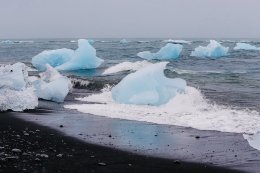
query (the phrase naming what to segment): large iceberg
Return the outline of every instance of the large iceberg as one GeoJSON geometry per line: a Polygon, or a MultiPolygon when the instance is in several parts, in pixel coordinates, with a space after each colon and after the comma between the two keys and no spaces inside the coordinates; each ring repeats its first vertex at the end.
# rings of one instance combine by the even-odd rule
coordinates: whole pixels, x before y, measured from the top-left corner
{"type": "Polygon", "coordinates": [[[49,65],[47,63],[46,68],[47,70],[44,72],[40,74],[40,79],[34,81],[33,84],[36,90],[36,93],[38,97],[43,99],[46,100],[50,100],[56,102],[64,102],[64,100],[72,86],[71,82],[70,81],[67,77],[63,76],[55,69],[49,65]]]}
{"type": "Polygon", "coordinates": [[[163,60],[164,59],[177,59],[179,57],[182,50],[183,46],[179,44],[174,44],[168,43],[167,45],[163,47],[156,53],[152,53],[149,51],[140,52],[136,55],[144,59],[150,60],[155,59],[163,60]]]}
{"type": "Polygon", "coordinates": [[[63,48],[64,49],[50,50],[46,50],[32,58],[32,62],[33,66],[37,68],[38,70],[42,71],[46,70],[46,64],[50,64],[51,66],[56,68],[58,70],[66,71],[84,69],[91,69],[99,67],[102,64],[103,60],[97,57],[95,48],[92,47],[88,40],[83,39],[79,39],[81,40],[78,40],[78,49],[74,51],[74,50],[63,48]]]}
{"type": "Polygon", "coordinates": [[[191,52],[191,56],[200,57],[211,57],[215,58],[224,56],[228,56],[227,55],[229,48],[227,47],[223,47],[221,44],[214,40],[210,40],[210,42],[206,47],[200,46],[196,48],[195,49],[195,50],[191,52]]]}
{"type": "Polygon", "coordinates": [[[168,62],[160,62],[162,63],[157,63],[144,68],[134,73],[130,74],[123,79],[119,84],[112,88],[112,96],[115,101],[119,103],[127,104],[148,105],[161,105],[166,103],[172,98],[179,92],[184,92],[186,85],[186,81],[182,79],[178,78],[171,79],[165,77],[164,73],[164,69],[165,69],[168,62]]]}
{"type": "Polygon", "coordinates": [[[15,111],[22,111],[28,109],[33,109],[38,106],[38,99],[34,92],[34,91],[33,87],[29,84],[28,77],[28,73],[26,65],[22,63],[17,63],[13,65],[9,65],[0,67],[0,111],[12,110],[15,111]]]}
{"type": "Polygon", "coordinates": [[[236,47],[235,45],[234,50],[240,50],[238,49],[247,50],[260,50],[260,47],[258,47],[245,43],[236,43],[236,47]]]}

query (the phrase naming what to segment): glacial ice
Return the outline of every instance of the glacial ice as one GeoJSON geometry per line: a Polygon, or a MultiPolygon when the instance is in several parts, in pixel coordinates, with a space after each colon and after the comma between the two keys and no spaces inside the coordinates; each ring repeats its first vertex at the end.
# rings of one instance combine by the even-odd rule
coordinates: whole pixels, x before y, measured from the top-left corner
{"type": "Polygon", "coordinates": [[[245,43],[236,43],[236,47],[235,45],[234,50],[240,50],[238,49],[247,50],[260,50],[260,47],[258,47],[245,43]]]}
{"type": "Polygon", "coordinates": [[[210,40],[210,42],[206,47],[200,46],[196,48],[195,49],[195,50],[191,52],[191,56],[200,57],[211,57],[215,58],[224,56],[228,56],[227,55],[229,48],[227,47],[223,47],[221,44],[214,40],[210,40]]]}
{"type": "Polygon", "coordinates": [[[120,40],[121,45],[122,44],[125,44],[129,42],[130,41],[125,40],[127,39],[124,39],[120,40]]]}
{"type": "Polygon", "coordinates": [[[112,89],[112,96],[115,101],[119,103],[127,104],[148,105],[161,105],[166,103],[172,98],[179,92],[184,92],[186,85],[186,81],[182,79],[178,78],[171,79],[165,77],[164,73],[164,69],[165,69],[168,62],[160,62],[162,63],[157,63],[144,68],[138,71],[127,76],[118,84],[112,89]]]}
{"type": "Polygon", "coordinates": [[[171,43],[184,44],[191,44],[192,42],[191,41],[181,40],[175,40],[170,39],[162,41],[164,42],[171,43]]]}
{"type": "Polygon", "coordinates": [[[54,67],[58,70],[65,71],[84,69],[89,69],[96,68],[102,64],[103,60],[97,57],[96,56],[96,50],[91,45],[88,41],[88,40],[81,39],[79,40],[78,41],[78,49],[74,51],[74,50],[63,48],[64,49],[50,50],[46,50],[32,58],[32,62],[33,66],[37,68],[38,70],[42,71],[46,70],[46,66],[44,65],[48,64],[54,67]]]}
{"type": "Polygon", "coordinates": [[[38,106],[38,99],[34,92],[34,88],[30,86],[28,79],[28,73],[26,65],[22,63],[16,63],[16,64],[4,66],[0,67],[0,82],[1,80],[0,87],[0,111],[12,110],[15,111],[22,111],[28,109],[33,109],[38,106]]]}
{"type": "Polygon", "coordinates": [[[71,82],[70,81],[67,77],[63,76],[55,69],[51,66],[47,64],[46,65],[46,71],[41,73],[40,75],[40,79],[34,81],[33,84],[35,88],[36,91],[35,91],[38,97],[44,99],[44,100],[48,100],[56,102],[64,102],[64,100],[72,86],[71,82]]]}
{"type": "Polygon", "coordinates": [[[175,44],[169,43],[167,45],[163,47],[156,53],[152,53],[149,51],[140,52],[136,55],[144,59],[150,60],[155,59],[163,60],[164,59],[177,59],[179,57],[182,50],[183,46],[179,44],[175,44]]]}
{"type": "Polygon", "coordinates": [[[105,75],[112,74],[124,71],[130,71],[128,70],[135,71],[136,71],[147,66],[153,64],[145,60],[144,61],[130,62],[124,62],[117,64],[116,65],[109,68],[105,70],[102,74],[105,75]]]}
{"type": "Polygon", "coordinates": [[[252,135],[244,134],[243,136],[248,142],[250,146],[258,150],[260,150],[260,132],[256,133],[252,135]]]}

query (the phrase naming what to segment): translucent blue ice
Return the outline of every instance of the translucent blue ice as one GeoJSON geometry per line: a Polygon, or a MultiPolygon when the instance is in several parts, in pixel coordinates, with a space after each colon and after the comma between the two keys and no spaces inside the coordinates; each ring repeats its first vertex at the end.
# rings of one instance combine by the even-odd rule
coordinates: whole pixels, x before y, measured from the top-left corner
{"type": "Polygon", "coordinates": [[[118,84],[112,89],[112,96],[115,101],[119,103],[127,104],[148,105],[161,105],[166,103],[172,98],[179,92],[183,92],[186,87],[186,81],[182,79],[178,78],[171,79],[165,77],[164,73],[164,69],[165,69],[168,62],[160,62],[162,63],[153,64],[127,76],[118,84]]]}
{"type": "Polygon", "coordinates": [[[260,50],[260,47],[258,47],[245,43],[236,43],[236,47],[235,45],[234,50],[240,50],[238,49],[247,50],[260,50]]]}
{"type": "Polygon", "coordinates": [[[200,57],[211,57],[216,58],[218,57],[227,56],[229,48],[227,47],[223,47],[221,44],[214,40],[210,40],[210,42],[206,47],[200,46],[194,49],[196,50],[192,51],[191,56],[200,57]]]}
{"type": "Polygon", "coordinates": [[[86,69],[91,69],[96,68],[102,64],[103,60],[97,57],[96,56],[96,51],[94,47],[90,44],[88,40],[81,39],[79,40],[78,41],[78,48],[77,50],[65,49],[50,50],[44,51],[41,53],[32,58],[32,62],[33,66],[37,68],[38,70],[42,71],[46,70],[46,64],[50,64],[51,66],[56,68],[58,70],[69,71],[73,70],[86,69]]]}
{"type": "Polygon", "coordinates": [[[124,39],[120,40],[120,42],[121,44],[125,44],[129,42],[125,39],[124,39]]]}
{"type": "Polygon", "coordinates": [[[144,59],[150,60],[155,59],[163,60],[166,59],[175,59],[179,58],[180,54],[182,50],[183,46],[179,44],[175,44],[169,43],[167,45],[163,47],[156,53],[152,53],[149,51],[140,52],[136,55],[144,59]]]}
{"type": "Polygon", "coordinates": [[[36,90],[36,93],[39,98],[56,102],[64,102],[64,100],[67,95],[68,94],[71,87],[71,83],[69,79],[66,77],[61,75],[58,71],[47,64],[46,67],[47,70],[44,72],[40,74],[40,79],[34,81],[33,84],[36,90]]]}

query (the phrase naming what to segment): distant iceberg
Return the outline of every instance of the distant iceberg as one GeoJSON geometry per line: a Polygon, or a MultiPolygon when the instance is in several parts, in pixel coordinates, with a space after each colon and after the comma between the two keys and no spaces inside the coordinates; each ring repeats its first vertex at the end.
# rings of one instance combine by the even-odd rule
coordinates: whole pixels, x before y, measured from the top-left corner
{"type": "Polygon", "coordinates": [[[215,58],[225,56],[227,56],[229,48],[227,47],[223,47],[221,44],[214,40],[210,40],[210,43],[205,47],[200,46],[196,48],[195,49],[195,50],[191,52],[191,56],[200,57],[211,57],[215,58]]]}
{"type": "Polygon", "coordinates": [[[258,47],[245,43],[236,43],[236,47],[235,45],[234,50],[241,50],[239,49],[246,50],[260,50],[260,47],[258,47]]]}
{"type": "Polygon", "coordinates": [[[28,77],[28,73],[26,65],[22,63],[17,63],[13,65],[9,65],[0,67],[0,82],[1,80],[0,87],[0,111],[12,110],[15,111],[22,111],[28,109],[33,109],[38,106],[38,99],[34,92],[34,91],[33,87],[29,84],[28,77]]]}
{"type": "Polygon", "coordinates": [[[144,61],[130,62],[124,62],[117,64],[116,65],[109,68],[104,71],[103,74],[104,75],[112,74],[124,71],[130,71],[128,70],[135,71],[136,71],[147,66],[153,64],[145,60],[144,61]]]}
{"type": "Polygon", "coordinates": [[[91,69],[99,67],[103,62],[103,60],[97,57],[96,56],[96,50],[91,45],[88,41],[88,40],[81,39],[79,40],[78,41],[78,49],[74,51],[74,50],[63,48],[64,49],[50,50],[46,50],[32,58],[32,63],[34,67],[41,71],[47,70],[46,69],[46,64],[50,64],[51,66],[56,68],[57,70],[66,71],[76,70],[83,69],[91,69]]]}
{"type": "Polygon", "coordinates": [[[129,42],[130,41],[125,40],[127,39],[124,39],[120,40],[121,45],[122,44],[125,44],[129,42]]]}
{"type": "Polygon", "coordinates": [[[127,76],[118,84],[112,89],[112,96],[115,101],[119,103],[126,104],[149,105],[161,105],[166,103],[172,98],[179,92],[184,92],[186,85],[186,81],[182,79],[178,78],[171,79],[165,77],[164,73],[164,69],[165,69],[168,62],[160,62],[162,63],[153,64],[127,76]]]}
{"type": "Polygon", "coordinates": [[[163,60],[166,59],[175,59],[179,58],[180,54],[182,50],[183,46],[179,44],[174,44],[168,43],[167,45],[163,47],[156,53],[152,53],[149,51],[140,52],[136,55],[144,59],[150,60],[155,59],[163,60]]]}
{"type": "Polygon", "coordinates": [[[175,40],[170,39],[162,41],[164,42],[171,43],[184,44],[191,44],[192,42],[191,41],[181,40],[175,40]]]}
{"type": "Polygon", "coordinates": [[[56,102],[64,102],[64,100],[72,86],[71,82],[70,81],[67,77],[63,76],[55,69],[49,65],[47,63],[46,68],[47,70],[44,72],[40,74],[40,79],[33,81],[33,86],[34,86],[36,91],[35,91],[38,97],[45,100],[48,100],[56,102]]]}

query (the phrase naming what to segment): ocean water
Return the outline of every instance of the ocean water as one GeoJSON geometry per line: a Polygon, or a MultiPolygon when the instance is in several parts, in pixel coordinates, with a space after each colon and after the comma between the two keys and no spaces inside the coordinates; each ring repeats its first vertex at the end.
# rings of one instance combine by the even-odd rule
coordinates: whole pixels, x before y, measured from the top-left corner
{"type": "MultiPolygon", "coordinates": [[[[168,77],[179,77],[185,79],[190,86],[200,89],[204,96],[211,101],[221,105],[226,105],[244,109],[260,110],[260,51],[233,50],[234,45],[241,40],[219,40],[223,46],[229,47],[229,56],[220,58],[199,58],[190,56],[191,51],[199,45],[207,45],[210,40],[191,40],[191,44],[183,44],[183,50],[178,60],[170,60],[166,71],[165,72],[168,77]]],[[[123,44],[117,39],[93,39],[96,41],[93,44],[97,51],[97,56],[105,60],[101,67],[97,69],[87,70],[82,70],[67,72],[64,74],[85,79],[91,78],[93,80],[97,79],[105,84],[108,80],[110,84],[116,83],[130,72],[121,72],[106,76],[102,76],[102,72],[106,69],[119,63],[127,61],[134,62],[144,60],[136,56],[138,52],[147,50],[152,52],[156,52],[167,43],[162,39],[132,39],[123,44]]],[[[15,40],[0,42],[0,64],[8,64],[16,62],[23,62],[30,66],[32,57],[45,50],[64,48],[77,49],[77,42],[71,39],[45,39],[43,40],[15,40]]],[[[260,46],[260,41],[254,40],[242,40],[256,46],[260,46]]]]}

